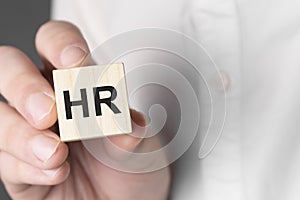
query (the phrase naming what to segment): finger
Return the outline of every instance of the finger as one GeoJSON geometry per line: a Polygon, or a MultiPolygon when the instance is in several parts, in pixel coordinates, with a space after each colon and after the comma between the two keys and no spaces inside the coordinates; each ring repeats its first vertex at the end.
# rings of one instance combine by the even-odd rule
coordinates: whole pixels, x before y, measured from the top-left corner
{"type": "Polygon", "coordinates": [[[42,170],[19,160],[7,153],[1,151],[1,159],[0,161],[1,165],[1,169],[2,179],[5,183],[12,184],[21,184],[44,185],[53,185],[58,184],[64,181],[68,176],[70,171],[70,167],[68,163],[69,162],[65,162],[61,165],[54,169],[48,170],[42,170]]]}
{"type": "Polygon", "coordinates": [[[36,47],[41,57],[45,60],[50,63],[56,68],[60,68],[75,67],[79,66],[83,62],[89,51],[87,44],[78,28],[70,23],[62,21],[50,21],[42,26],[38,31],[36,37],[36,47]]]}
{"type": "Polygon", "coordinates": [[[135,136],[131,134],[127,134],[114,136],[111,136],[106,139],[104,139],[104,145],[109,155],[119,159],[123,157],[124,155],[126,158],[127,153],[126,152],[133,152],[134,150],[142,141],[143,140],[142,135],[144,135],[146,122],[145,118],[143,114],[135,110],[130,109],[130,113],[132,120],[132,130],[135,136]],[[120,148],[125,151],[125,152],[120,151],[119,148],[120,148]],[[136,137],[136,135],[138,135],[142,137],[136,137]]]}
{"type": "Polygon", "coordinates": [[[40,129],[44,129],[53,125],[57,119],[57,115],[56,110],[53,90],[47,81],[43,77],[37,68],[27,56],[19,50],[13,47],[5,46],[0,46],[0,91],[10,104],[14,106],[25,119],[33,126],[40,129]]]}
{"type": "Polygon", "coordinates": [[[1,102],[0,103],[0,149],[25,162],[29,164],[38,168],[45,169],[51,169],[56,168],[62,164],[66,159],[68,154],[68,150],[67,145],[61,142],[58,136],[54,133],[48,130],[42,131],[35,129],[31,126],[11,107],[1,102]]]}

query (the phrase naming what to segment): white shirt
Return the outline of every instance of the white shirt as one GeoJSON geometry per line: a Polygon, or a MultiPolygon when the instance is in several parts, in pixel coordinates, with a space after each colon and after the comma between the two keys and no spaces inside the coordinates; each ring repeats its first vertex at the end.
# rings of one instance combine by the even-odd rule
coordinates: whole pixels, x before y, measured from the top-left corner
{"type": "Polygon", "coordinates": [[[194,142],[190,149],[177,161],[171,193],[171,200],[221,200],[296,200],[300,199],[300,147],[299,143],[300,115],[300,50],[300,2],[295,0],[235,0],[153,0],[149,1],[137,0],[126,1],[122,0],[62,0],[53,2],[53,18],[66,20],[74,23],[81,29],[88,42],[91,49],[95,48],[105,40],[114,35],[122,32],[145,27],[158,27],[171,29],[187,34],[202,44],[207,50],[219,68],[225,81],[226,91],[227,113],[226,122],[220,139],[211,153],[202,160],[198,158],[199,142],[194,142]]]}

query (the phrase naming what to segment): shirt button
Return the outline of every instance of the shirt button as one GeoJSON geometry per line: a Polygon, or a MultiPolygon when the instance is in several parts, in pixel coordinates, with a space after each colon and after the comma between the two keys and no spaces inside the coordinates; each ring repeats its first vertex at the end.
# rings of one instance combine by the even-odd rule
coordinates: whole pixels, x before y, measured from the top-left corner
{"type": "Polygon", "coordinates": [[[221,91],[226,90],[224,91],[228,90],[228,89],[230,85],[230,81],[229,77],[226,72],[221,71],[220,72],[215,74],[213,78],[211,79],[210,83],[213,89],[217,91],[221,91]]]}

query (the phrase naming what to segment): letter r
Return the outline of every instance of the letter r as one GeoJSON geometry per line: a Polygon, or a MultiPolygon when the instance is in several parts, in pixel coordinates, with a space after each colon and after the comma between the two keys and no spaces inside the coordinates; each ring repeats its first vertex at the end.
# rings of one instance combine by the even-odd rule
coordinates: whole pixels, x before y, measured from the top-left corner
{"type": "Polygon", "coordinates": [[[101,87],[94,87],[93,90],[94,94],[95,108],[96,112],[96,116],[98,116],[102,115],[101,104],[103,103],[107,105],[115,114],[117,113],[121,113],[120,111],[114,103],[111,102],[117,97],[117,92],[115,88],[111,86],[103,86],[101,87]],[[105,98],[101,99],[100,96],[100,92],[102,92],[103,91],[108,91],[112,94],[111,95],[109,98],[105,98]]]}

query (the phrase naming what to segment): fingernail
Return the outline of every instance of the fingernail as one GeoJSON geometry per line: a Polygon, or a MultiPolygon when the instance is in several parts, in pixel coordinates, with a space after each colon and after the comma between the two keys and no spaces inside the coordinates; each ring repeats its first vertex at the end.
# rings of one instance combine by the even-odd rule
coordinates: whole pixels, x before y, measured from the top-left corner
{"type": "Polygon", "coordinates": [[[55,103],[55,102],[54,98],[44,93],[40,92],[41,93],[35,93],[30,95],[27,100],[26,108],[29,113],[32,117],[35,122],[37,122],[44,118],[44,117],[50,113],[55,103]]]}
{"type": "Polygon", "coordinates": [[[48,176],[54,178],[52,177],[56,177],[54,176],[61,170],[61,166],[60,168],[51,170],[42,170],[42,172],[46,174],[48,176]]]}
{"type": "Polygon", "coordinates": [[[34,137],[31,142],[32,148],[33,153],[35,154],[37,158],[44,162],[45,162],[51,158],[56,151],[60,143],[60,141],[55,139],[55,138],[42,134],[41,134],[34,137]]]}
{"type": "Polygon", "coordinates": [[[66,67],[74,67],[78,65],[83,61],[87,54],[87,52],[81,48],[77,46],[68,46],[62,51],[61,58],[60,57],[62,65],[66,67]]]}

